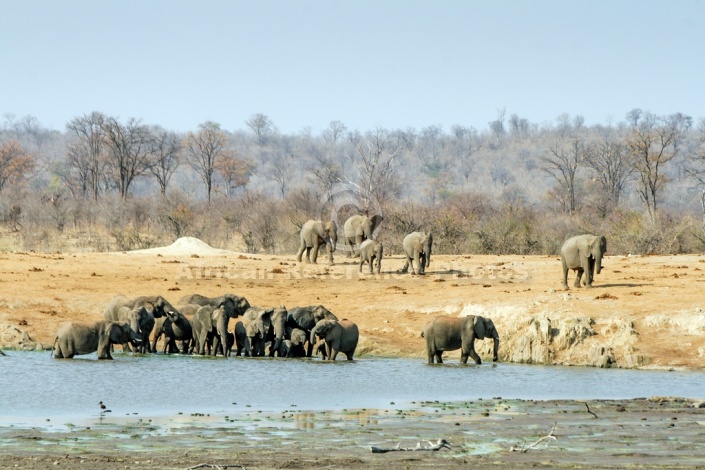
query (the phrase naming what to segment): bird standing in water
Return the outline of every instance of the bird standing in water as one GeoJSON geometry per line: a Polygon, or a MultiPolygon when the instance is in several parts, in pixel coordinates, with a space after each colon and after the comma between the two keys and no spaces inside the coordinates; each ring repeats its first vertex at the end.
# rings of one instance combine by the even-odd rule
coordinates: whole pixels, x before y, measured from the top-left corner
{"type": "Polygon", "coordinates": [[[107,409],[106,405],[101,401],[99,403],[100,408],[101,412],[100,410],[101,415],[107,412],[111,412],[111,410],[107,409]]]}

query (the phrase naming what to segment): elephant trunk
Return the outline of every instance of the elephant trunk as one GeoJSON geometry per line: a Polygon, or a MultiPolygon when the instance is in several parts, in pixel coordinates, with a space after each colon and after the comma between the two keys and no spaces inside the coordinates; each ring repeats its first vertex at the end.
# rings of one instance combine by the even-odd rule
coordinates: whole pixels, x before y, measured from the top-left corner
{"type": "Polygon", "coordinates": [[[270,347],[270,352],[268,356],[273,357],[276,352],[280,350],[283,340],[281,337],[275,337],[274,341],[270,347]]]}
{"type": "Polygon", "coordinates": [[[600,253],[595,256],[595,268],[596,274],[600,274],[602,266],[601,267],[602,258],[602,254],[600,253]]]}
{"type": "Polygon", "coordinates": [[[311,346],[311,347],[316,343],[317,339],[317,333],[318,327],[316,326],[311,330],[309,342],[311,346]]]}

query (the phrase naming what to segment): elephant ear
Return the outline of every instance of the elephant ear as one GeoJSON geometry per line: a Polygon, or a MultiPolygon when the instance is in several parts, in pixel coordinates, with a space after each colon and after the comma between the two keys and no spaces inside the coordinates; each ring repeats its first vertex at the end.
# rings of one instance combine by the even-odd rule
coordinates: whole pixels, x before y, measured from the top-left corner
{"type": "Polygon", "coordinates": [[[314,329],[315,335],[322,338],[326,336],[330,330],[338,324],[338,322],[334,320],[320,320],[316,325],[314,329]]]}
{"type": "Polygon", "coordinates": [[[316,324],[312,312],[312,307],[307,307],[303,308],[296,308],[289,312],[289,313],[299,327],[309,330],[313,328],[316,324]]]}
{"type": "Polygon", "coordinates": [[[313,310],[313,321],[318,322],[322,320],[333,320],[337,321],[339,319],[335,315],[322,305],[317,305],[313,310]]]}
{"type": "Polygon", "coordinates": [[[476,338],[481,340],[488,336],[488,330],[487,332],[486,322],[484,318],[477,315],[474,320],[473,329],[476,338]]]}
{"type": "Polygon", "coordinates": [[[233,300],[235,304],[236,308],[236,316],[239,315],[243,315],[251,306],[250,304],[245,297],[234,296],[233,300]]]}
{"type": "Polygon", "coordinates": [[[201,322],[204,326],[206,330],[210,330],[214,327],[213,316],[214,309],[210,306],[201,306],[197,311],[195,315],[201,322]]]}
{"type": "Polygon", "coordinates": [[[384,219],[382,215],[376,214],[378,215],[375,215],[370,218],[371,222],[371,231],[370,236],[373,236],[374,233],[384,219]]]}
{"type": "Polygon", "coordinates": [[[271,323],[272,315],[275,309],[273,308],[268,308],[261,313],[259,317],[263,326],[263,334],[265,334],[269,329],[271,325],[271,323]]]}
{"type": "Polygon", "coordinates": [[[332,236],[332,234],[337,232],[337,226],[335,222],[336,221],[331,220],[324,225],[326,231],[332,236]]]}

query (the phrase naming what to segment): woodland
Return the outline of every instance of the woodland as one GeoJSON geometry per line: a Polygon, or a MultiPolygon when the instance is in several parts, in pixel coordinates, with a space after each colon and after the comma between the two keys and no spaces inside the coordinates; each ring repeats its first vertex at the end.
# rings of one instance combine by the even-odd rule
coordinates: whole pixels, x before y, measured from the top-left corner
{"type": "Polygon", "coordinates": [[[224,129],[216,122],[204,122],[191,132],[179,133],[132,118],[121,119],[96,111],[73,118],[62,130],[46,129],[35,117],[6,114],[0,126],[0,250],[101,252],[133,250],[165,245],[182,236],[198,237],[212,246],[258,253],[288,254],[297,252],[299,227],[308,219],[337,220],[339,231],[351,213],[383,214],[384,220],[377,235],[388,253],[398,253],[404,234],[421,229],[434,234],[434,252],[446,254],[556,254],[565,239],[580,232],[606,235],[610,254],[701,253],[705,247],[705,122],[680,113],[660,116],[634,108],[619,122],[588,126],[580,115],[561,114],[553,122],[538,124],[501,109],[483,130],[465,126],[358,130],[334,120],[318,135],[306,128],[295,134],[282,134],[266,114],[254,114],[238,129],[224,129]]]}

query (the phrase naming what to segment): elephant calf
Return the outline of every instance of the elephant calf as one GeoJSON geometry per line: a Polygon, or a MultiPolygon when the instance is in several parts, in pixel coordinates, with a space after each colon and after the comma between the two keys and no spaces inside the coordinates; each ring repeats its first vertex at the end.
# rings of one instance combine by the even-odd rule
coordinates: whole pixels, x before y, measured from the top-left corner
{"type": "Polygon", "coordinates": [[[133,331],[130,325],[126,322],[99,321],[95,323],[70,322],[61,326],[58,331],[52,349],[55,358],[71,358],[75,355],[89,354],[98,351],[98,359],[113,359],[110,353],[111,345],[128,343],[139,344],[141,337],[133,331]]]}
{"type": "Polygon", "coordinates": [[[377,275],[381,273],[381,264],[383,253],[383,244],[374,240],[369,239],[362,242],[360,246],[360,255],[359,272],[362,272],[362,269],[365,262],[369,262],[369,273],[373,274],[373,264],[377,275]]]}
{"type": "Polygon", "coordinates": [[[310,344],[316,345],[316,337],[323,339],[326,347],[325,354],[329,360],[335,360],[338,352],[342,352],[347,356],[347,360],[352,360],[359,340],[359,331],[356,324],[345,319],[339,321],[335,320],[320,320],[311,331],[310,338],[310,344]]]}
{"type": "Polygon", "coordinates": [[[439,316],[430,321],[421,333],[421,337],[425,338],[428,360],[428,364],[433,364],[435,359],[439,364],[443,363],[442,358],[443,352],[461,349],[461,363],[466,365],[468,357],[472,357],[476,364],[481,364],[481,360],[475,350],[474,343],[476,339],[492,338],[494,340],[493,361],[498,361],[499,336],[491,319],[470,315],[465,317],[439,316]]]}

